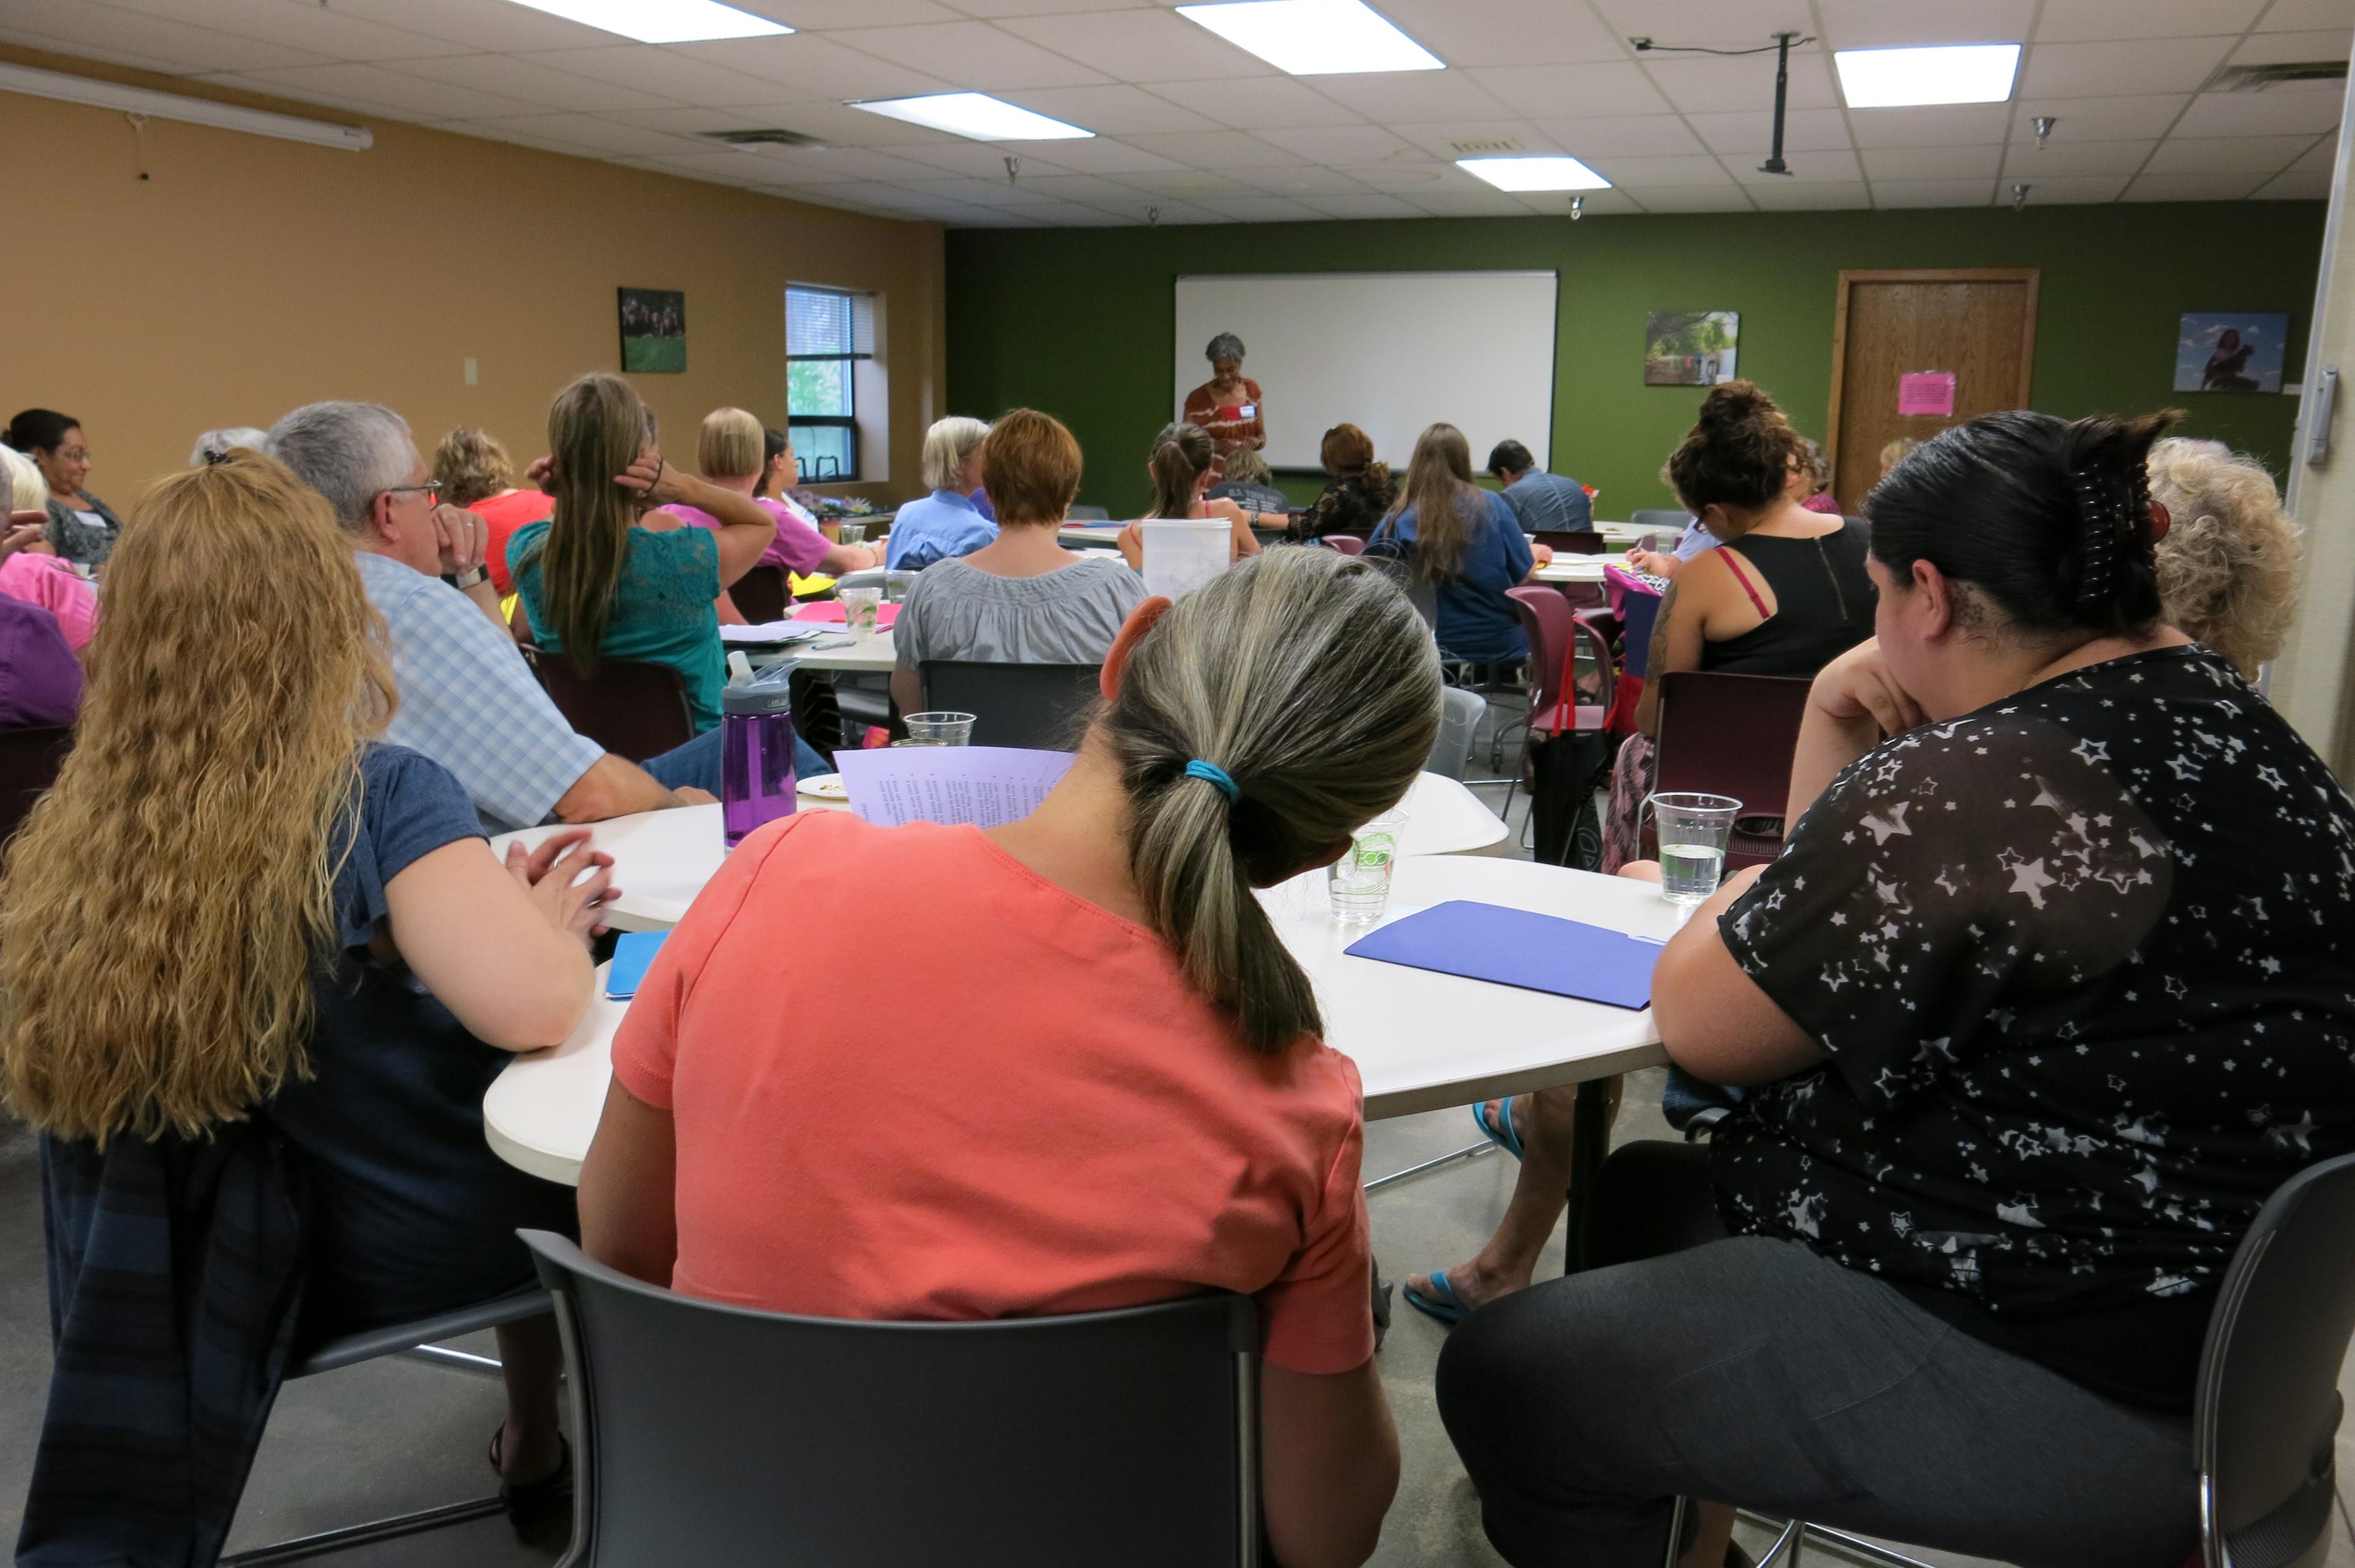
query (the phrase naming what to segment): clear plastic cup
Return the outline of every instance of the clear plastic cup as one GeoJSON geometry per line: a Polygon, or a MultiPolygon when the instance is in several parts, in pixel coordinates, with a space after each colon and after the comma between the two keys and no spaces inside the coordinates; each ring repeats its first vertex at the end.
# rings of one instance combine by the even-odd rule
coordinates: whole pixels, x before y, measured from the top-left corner
{"type": "Polygon", "coordinates": [[[1651,795],[1645,803],[1654,815],[1662,875],[1662,896],[1669,902],[1690,908],[1706,901],[1720,886],[1730,834],[1742,803],[1732,797],[1694,792],[1651,795]]]}
{"type": "Polygon", "coordinates": [[[845,521],[838,525],[838,542],[844,545],[857,545],[865,542],[868,525],[845,521]]]}
{"type": "Polygon", "coordinates": [[[904,721],[909,735],[903,744],[923,746],[966,746],[970,744],[975,716],[967,712],[933,711],[906,715],[904,721]]]}
{"type": "Polygon", "coordinates": [[[1370,923],[1383,918],[1401,838],[1409,813],[1396,808],[1369,821],[1355,831],[1349,849],[1328,868],[1328,894],[1333,918],[1345,923],[1370,923]]]}
{"type": "Polygon", "coordinates": [[[837,597],[843,607],[846,628],[856,641],[862,643],[871,640],[876,634],[883,590],[879,587],[838,589],[837,597]]]}

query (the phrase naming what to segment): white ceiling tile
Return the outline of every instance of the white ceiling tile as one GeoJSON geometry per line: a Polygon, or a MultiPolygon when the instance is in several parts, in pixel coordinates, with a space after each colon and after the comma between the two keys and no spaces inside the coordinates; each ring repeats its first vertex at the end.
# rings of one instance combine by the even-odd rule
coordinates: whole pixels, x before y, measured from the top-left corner
{"type": "Polygon", "coordinates": [[[1041,223],[1068,228],[1105,226],[1109,220],[1107,215],[1095,208],[1077,202],[1057,202],[1019,208],[1018,215],[1028,223],[1041,223]]]}
{"type": "Polygon", "coordinates": [[[953,80],[964,89],[985,91],[1101,84],[1109,78],[1066,57],[1040,48],[986,22],[969,21],[907,27],[848,29],[827,36],[834,41],[909,69],[932,73],[953,80]]]}
{"type": "Polygon", "coordinates": [[[1126,8],[1138,5],[1138,0],[947,0],[954,9],[972,17],[993,19],[1045,15],[1070,14],[1126,8]]]}
{"type": "MultiPolygon", "coordinates": [[[[595,116],[601,121],[691,136],[706,131],[762,128],[774,124],[776,105],[752,105],[726,108],[674,107],[609,112],[595,116]]],[[[786,96],[781,89],[778,96],[786,96]]]]}
{"type": "Polygon", "coordinates": [[[466,47],[410,29],[383,25],[318,5],[296,4],[292,0],[107,0],[108,5],[167,22],[194,23],[213,30],[261,40],[311,56],[347,61],[382,60],[466,52],[466,47]]]}
{"type": "Polygon", "coordinates": [[[464,121],[426,123],[426,128],[452,133],[497,141],[574,157],[608,161],[616,160],[619,155],[594,144],[573,142],[506,127],[497,121],[464,121]]]}
{"type": "Polygon", "coordinates": [[[2259,176],[2242,174],[2176,174],[2146,175],[2132,182],[2125,199],[2137,201],[2236,200],[2248,197],[2262,179],[2259,176]]]}
{"type": "Polygon", "coordinates": [[[1253,195],[1204,198],[1202,205],[1223,217],[1237,221],[1310,221],[1331,216],[1297,200],[1280,197],[1253,195]]]}
{"type": "Polygon", "coordinates": [[[936,166],[899,155],[907,149],[884,150],[855,147],[834,147],[824,149],[780,149],[761,155],[775,163],[820,177],[842,180],[890,182],[932,178],[940,173],[936,166]]]}
{"type": "Polygon", "coordinates": [[[682,135],[614,122],[599,116],[576,113],[557,113],[495,117],[444,124],[435,127],[506,138],[532,137],[604,154],[646,156],[673,156],[710,152],[713,144],[682,135]]]}
{"type": "Polygon", "coordinates": [[[1802,183],[1772,183],[1747,187],[1750,196],[1764,210],[1817,210],[1869,208],[1873,205],[1870,187],[1861,181],[1849,182],[1802,183]]]}
{"type": "Polygon", "coordinates": [[[1360,196],[1319,196],[1303,198],[1305,204],[1330,218],[1338,219],[1411,219],[1427,216],[1401,197],[1380,193],[1369,193],[1360,196]]]}
{"type": "Polygon", "coordinates": [[[2345,37],[2355,26],[2355,0],[2275,0],[2258,26],[2264,31],[2290,31],[2305,29],[2333,29],[2345,37]]]}
{"type": "Polygon", "coordinates": [[[1432,164],[1417,165],[1393,163],[1371,165],[1351,165],[1333,172],[1355,178],[1368,187],[1412,198],[1444,185],[1461,173],[1451,165],[1432,164]]]}
{"type": "Polygon", "coordinates": [[[171,74],[185,75],[285,67],[316,62],[324,57],[274,42],[253,39],[82,0],[10,0],[0,11],[0,37],[71,52],[110,51],[132,58],[171,74]]]}
{"type": "Polygon", "coordinates": [[[2231,58],[2233,64],[2259,64],[2345,59],[2350,54],[2350,34],[2347,29],[2342,29],[2256,34],[2233,50],[2231,58]]]}
{"type": "Polygon", "coordinates": [[[2175,128],[2175,135],[2232,136],[2298,133],[2311,136],[2338,131],[2344,105],[2344,85],[2333,82],[2333,91],[2287,91],[2277,89],[2258,92],[2225,92],[2200,94],[2175,128]]]}
{"type": "Polygon", "coordinates": [[[1632,193],[1646,212],[1662,213],[1755,210],[1746,188],[1729,182],[1721,187],[1668,187],[1632,193]]]}
{"type": "Polygon", "coordinates": [[[1778,188],[1789,185],[1862,183],[1864,175],[1856,154],[1842,149],[1786,155],[1790,172],[1786,175],[1767,174],[1748,159],[1725,158],[1736,179],[1746,186],[1778,188]]]}
{"type": "MultiPolygon", "coordinates": [[[[1148,223],[1164,227],[1215,224],[1228,221],[1205,208],[1166,197],[1150,197],[1141,211],[1148,223]]],[[[1107,209],[1117,213],[1123,209],[1115,208],[1107,209]]]]}
{"type": "Polygon", "coordinates": [[[2041,179],[2083,176],[2128,176],[2139,172],[2158,144],[2148,140],[2105,142],[2063,143],[2056,139],[2040,149],[2031,143],[2012,144],[2007,151],[2002,171],[2007,179],[2041,179]]]}
{"type": "Polygon", "coordinates": [[[1112,137],[1054,143],[1052,156],[1059,166],[1075,172],[1119,176],[1173,169],[1182,166],[1175,160],[1112,137]]]}
{"type": "Polygon", "coordinates": [[[519,105],[513,100],[432,80],[372,64],[327,64],[247,72],[206,78],[286,96],[355,106],[399,119],[436,120],[466,119],[516,112],[519,105]]]}
{"type": "Polygon", "coordinates": [[[2327,200],[2330,193],[2331,176],[2328,172],[2294,169],[2283,173],[2261,187],[2254,196],[2259,199],[2327,200]]]}
{"type": "Polygon", "coordinates": [[[1365,123],[1365,116],[1316,91],[1307,81],[1282,76],[1252,79],[1246,91],[1225,80],[1153,82],[1150,92],[1225,127],[1251,131],[1365,123]]]}
{"type": "Polygon", "coordinates": [[[1663,43],[1738,48],[1753,44],[1779,29],[1815,32],[1806,0],[1595,0],[1595,8],[1621,36],[1651,35],[1663,43]]]}
{"type": "Polygon", "coordinates": [[[2026,41],[2035,13],[2035,0],[1940,0],[1934,5],[1892,5],[1884,0],[1819,0],[1825,41],[1834,49],[2026,41]]]}
{"type": "Polygon", "coordinates": [[[922,164],[932,169],[996,181],[1004,179],[1006,158],[1018,158],[1023,175],[1040,176],[1071,172],[1055,155],[1066,143],[979,143],[958,137],[891,147],[893,156],[922,164]]]}
{"type": "MultiPolygon", "coordinates": [[[[1263,193],[1293,197],[1313,195],[1358,195],[1374,188],[1354,172],[1330,167],[1304,165],[1292,167],[1230,170],[1223,176],[1263,193]]],[[[1401,168],[1400,174],[1416,176],[1414,183],[1433,183],[1438,176],[1429,168],[1401,168]]]]}
{"type": "Polygon", "coordinates": [[[1026,172],[1022,178],[1022,183],[1057,200],[1078,203],[1135,200],[1140,193],[1135,187],[1094,176],[1055,174],[1033,176],[1026,172]]]}
{"type": "Polygon", "coordinates": [[[1877,187],[1882,180],[1908,182],[1995,177],[2000,166],[2004,149],[1998,145],[1885,148],[1869,148],[1861,155],[1865,172],[1877,187]]]}
{"type": "MultiPolygon", "coordinates": [[[[1774,96],[1776,68],[1773,55],[1733,58],[1701,56],[1667,56],[1655,52],[1641,57],[1652,78],[1678,111],[1697,113],[1772,109],[1774,96]]],[[[1812,48],[1794,54],[1790,62],[1787,106],[1794,109],[1824,109],[1839,107],[1827,55],[1812,48]]]]}
{"type": "Polygon", "coordinates": [[[2196,91],[2222,61],[2234,41],[2231,37],[2137,39],[2036,45],[2027,51],[2019,91],[2023,97],[2092,97],[2196,91]]]}
{"type": "Polygon", "coordinates": [[[2328,174],[2334,168],[2339,146],[2339,137],[2329,137],[2319,142],[2290,165],[2292,169],[2302,171],[2319,170],[2328,174]]]}
{"type": "Polygon", "coordinates": [[[666,48],[640,43],[615,47],[542,52],[516,56],[519,59],[562,72],[649,93],[681,104],[721,107],[772,102],[778,98],[777,85],[666,48]]]}
{"type": "Polygon", "coordinates": [[[1194,133],[1141,133],[1122,138],[1129,144],[1198,168],[1231,168],[1303,165],[1307,160],[1248,133],[1230,131],[1194,133]]]}
{"type": "MultiPolygon", "coordinates": [[[[1753,156],[1766,155],[1772,145],[1772,116],[1770,109],[1735,112],[1694,114],[1685,117],[1710,151],[1753,156]]],[[[1786,153],[1849,149],[1852,144],[1845,112],[1833,109],[1790,111],[1785,115],[1785,144],[1786,153]]]]}
{"type": "Polygon", "coordinates": [[[552,109],[581,111],[662,107],[675,101],[661,95],[561,71],[509,56],[476,55],[391,62],[383,69],[441,84],[470,90],[501,103],[517,108],[537,103],[552,109]]]}
{"type": "Polygon", "coordinates": [[[2012,123],[2012,106],[2007,103],[1995,104],[1865,109],[1848,112],[1857,145],[1866,147],[1932,147],[1965,144],[1993,144],[2004,141],[2012,123]]]}
{"type": "Polygon", "coordinates": [[[1656,187],[1732,184],[1731,176],[1717,158],[1704,155],[1657,157],[1604,157],[1594,160],[1590,166],[1616,185],[1642,193],[1656,187]]]}
{"type": "Polygon", "coordinates": [[[1404,194],[1403,200],[1430,216],[1450,218],[1506,217],[1528,216],[1529,208],[1508,193],[1491,190],[1435,189],[1404,194]]]}
{"type": "Polygon", "coordinates": [[[1145,89],[1124,83],[1102,86],[1026,90],[1007,92],[1003,96],[1018,105],[1103,134],[1218,129],[1218,124],[1194,111],[1145,89]]]}
{"type": "Polygon", "coordinates": [[[1536,122],[1536,128],[1555,145],[1574,155],[1670,155],[1698,153],[1708,150],[1681,115],[1637,115],[1634,116],[1543,120],[1536,122]]]}
{"type": "Polygon", "coordinates": [[[1439,120],[1500,118],[1508,114],[1504,105],[1464,71],[1446,70],[1338,75],[1316,78],[1317,91],[1375,122],[1394,126],[1439,120]]]}
{"type": "Polygon", "coordinates": [[[615,35],[514,4],[486,4],[482,0],[334,0],[333,11],[346,16],[383,25],[474,49],[498,52],[589,47],[615,42],[615,35]]]}
{"type": "Polygon", "coordinates": [[[2047,115],[2057,119],[2049,142],[2053,144],[2075,141],[2104,141],[2139,138],[2155,140],[2165,133],[2192,100],[2189,93],[2067,99],[2026,99],[2020,101],[2012,124],[2011,140],[2033,144],[2033,118],[2047,115]]]}
{"type": "Polygon", "coordinates": [[[1907,208],[1982,207],[1989,204],[1997,193],[1993,180],[1945,180],[1873,181],[1874,206],[1884,208],[1907,208]]]}
{"type": "Polygon", "coordinates": [[[2030,187],[2028,206],[2050,206],[2109,203],[2117,200],[2129,182],[2122,176],[2017,177],[2008,173],[1999,186],[1999,198],[2007,204],[2011,200],[2010,187],[2015,183],[2026,183],[2030,187]]]}
{"type": "Polygon", "coordinates": [[[2264,8],[2264,0],[2045,0],[2034,39],[2039,43],[2236,33],[2247,27],[2264,8]]]}
{"type": "Polygon", "coordinates": [[[980,145],[937,130],[865,112],[838,102],[812,100],[792,101],[786,92],[787,101],[758,108],[762,124],[798,132],[832,147],[878,146],[887,147],[957,143],[970,146],[980,145]]]}
{"type": "Polygon", "coordinates": [[[1001,179],[996,182],[982,179],[944,177],[907,183],[907,187],[930,197],[988,207],[1013,209],[1060,204],[1061,199],[1018,181],[1009,184],[1001,179]]]}
{"type": "Polygon", "coordinates": [[[1454,0],[1386,0],[1378,8],[1391,21],[1453,68],[1624,59],[1626,51],[1624,40],[1582,5],[1574,3],[1519,5],[1502,14],[1454,0]]]}
{"type": "Polygon", "coordinates": [[[1570,151],[1528,121],[1511,120],[1446,120],[1396,126],[1395,133],[1429,158],[1448,161],[1469,155],[1514,155],[1518,154],[1570,151]],[[1499,152],[1496,144],[1510,144],[1499,152]]]}
{"type": "Polygon", "coordinates": [[[1266,191],[1232,175],[1183,168],[1169,171],[1135,175],[1122,182],[1138,187],[1150,199],[1160,200],[1172,198],[1194,200],[1221,196],[1243,196],[1281,193],[1266,191]]]}
{"type": "Polygon", "coordinates": [[[1335,165],[1359,163],[1374,163],[1395,156],[1417,155],[1418,150],[1408,142],[1378,125],[1351,126],[1265,131],[1258,133],[1259,138],[1316,163],[1335,165]]]}
{"type": "MultiPolygon", "coordinates": [[[[188,76],[186,60],[155,57],[101,44],[52,37],[12,24],[7,18],[0,17],[0,41],[49,53],[168,75],[188,76]]],[[[260,91],[221,75],[223,84],[245,86],[247,91],[260,91]]],[[[198,76],[191,80],[214,80],[210,77],[198,76]]]]}
{"type": "Polygon", "coordinates": [[[1004,31],[1125,81],[1254,78],[1277,74],[1275,68],[1171,10],[1147,8],[1007,19],[996,25],[1004,31]]]}
{"type": "Polygon", "coordinates": [[[815,34],[797,35],[671,46],[674,50],[816,96],[840,101],[911,95],[957,90],[958,82],[893,64],[815,34]]]}
{"type": "Polygon", "coordinates": [[[1552,118],[1664,114],[1672,108],[1637,64],[1622,63],[1507,66],[1478,69],[1466,72],[1508,108],[1526,115],[1552,118]]]}
{"type": "Polygon", "coordinates": [[[2206,138],[2174,136],[2158,145],[2147,168],[2151,174],[2204,174],[2275,173],[2288,166],[2312,145],[2313,138],[2307,136],[2279,137],[2258,136],[2206,138]]]}
{"type": "MultiPolygon", "coordinates": [[[[824,32],[853,27],[895,26],[958,21],[970,13],[970,7],[954,7],[930,0],[732,0],[806,32],[824,32]]],[[[1082,9],[1081,5],[1071,4],[1062,8],[1082,9]]]]}

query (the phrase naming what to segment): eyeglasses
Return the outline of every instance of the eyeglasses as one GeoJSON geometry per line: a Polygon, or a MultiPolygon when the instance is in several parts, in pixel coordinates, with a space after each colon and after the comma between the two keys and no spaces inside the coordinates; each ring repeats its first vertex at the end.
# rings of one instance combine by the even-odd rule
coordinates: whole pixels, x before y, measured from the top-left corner
{"type": "Polygon", "coordinates": [[[86,463],[91,460],[91,451],[85,447],[58,449],[54,455],[65,462],[86,463]]]}
{"type": "Polygon", "coordinates": [[[431,479],[420,484],[388,487],[382,494],[394,495],[407,493],[421,493],[426,496],[430,502],[437,498],[443,483],[436,479],[431,479]]]}

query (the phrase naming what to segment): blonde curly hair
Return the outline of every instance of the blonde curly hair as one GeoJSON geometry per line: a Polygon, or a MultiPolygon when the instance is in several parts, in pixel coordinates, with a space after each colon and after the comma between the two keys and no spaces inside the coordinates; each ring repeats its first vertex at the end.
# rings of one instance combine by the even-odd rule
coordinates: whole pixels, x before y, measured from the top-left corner
{"type": "Polygon", "coordinates": [[[2171,528],[2157,547],[2158,581],[2167,621],[2231,661],[2245,677],[2254,679],[2261,666],[2277,656],[2295,612],[2303,554],[2297,529],[2282,507],[2279,492],[2270,475],[2254,462],[2215,443],[2169,437],[2153,444],[2147,464],[2151,496],[2170,513],[2171,528]]]}

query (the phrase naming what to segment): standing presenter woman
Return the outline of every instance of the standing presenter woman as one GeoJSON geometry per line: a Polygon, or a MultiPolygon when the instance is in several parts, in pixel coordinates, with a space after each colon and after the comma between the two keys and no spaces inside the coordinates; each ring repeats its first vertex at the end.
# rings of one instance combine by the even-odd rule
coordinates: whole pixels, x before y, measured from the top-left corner
{"type": "Polygon", "coordinates": [[[1213,378],[1187,395],[1181,421],[1199,427],[1213,439],[1218,461],[1213,469],[1213,483],[1227,453],[1238,449],[1263,450],[1267,443],[1261,388],[1241,373],[1246,348],[1233,333],[1221,333],[1211,339],[1204,351],[1212,367],[1213,378]]]}

